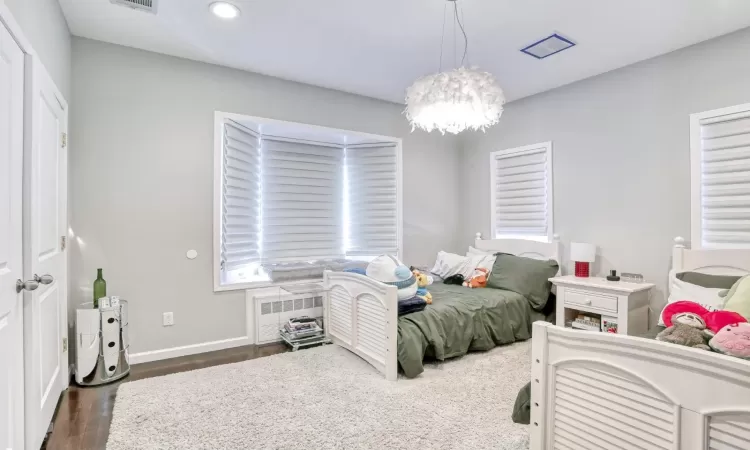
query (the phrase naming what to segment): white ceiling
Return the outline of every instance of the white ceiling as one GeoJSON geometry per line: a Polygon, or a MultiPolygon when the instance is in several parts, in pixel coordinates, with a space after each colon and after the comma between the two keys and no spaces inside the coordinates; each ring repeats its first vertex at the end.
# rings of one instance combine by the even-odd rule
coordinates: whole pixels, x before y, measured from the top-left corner
{"type": "MultiPolygon", "coordinates": [[[[401,103],[406,89],[415,78],[438,70],[445,0],[230,0],[243,10],[240,18],[230,22],[218,19],[208,12],[209,0],[160,0],[157,16],[111,4],[109,0],[59,0],[74,35],[222,65],[401,103]]],[[[528,96],[750,26],[750,0],[464,0],[460,1],[469,38],[469,62],[495,74],[510,100],[528,96]],[[578,43],[577,47],[538,61],[518,50],[556,31],[578,43]]],[[[445,66],[453,62],[453,29],[448,14],[445,66]]]]}

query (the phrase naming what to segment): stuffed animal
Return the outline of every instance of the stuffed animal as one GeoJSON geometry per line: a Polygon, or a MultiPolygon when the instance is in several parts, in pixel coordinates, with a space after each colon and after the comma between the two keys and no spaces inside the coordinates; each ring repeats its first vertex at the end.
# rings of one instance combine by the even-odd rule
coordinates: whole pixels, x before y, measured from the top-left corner
{"type": "Polygon", "coordinates": [[[670,304],[663,310],[662,317],[664,324],[668,327],[672,325],[672,321],[676,314],[681,313],[692,313],[698,315],[703,319],[706,326],[706,332],[710,334],[709,338],[725,326],[731,324],[746,322],[746,319],[741,315],[732,311],[710,311],[704,307],[692,301],[679,301],[670,304]]]}
{"type": "Polygon", "coordinates": [[[739,323],[726,326],[719,330],[716,334],[709,342],[709,346],[715,351],[729,355],[745,359],[750,359],[750,323],[739,323]]]}
{"type": "Polygon", "coordinates": [[[432,278],[424,274],[417,270],[413,270],[412,274],[413,273],[417,281],[418,288],[416,294],[417,296],[421,298],[427,302],[427,304],[432,304],[432,295],[427,291],[426,287],[433,282],[432,278]]]}
{"type": "Polygon", "coordinates": [[[396,258],[390,255],[381,255],[372,260],[368,265],[366,271],[367,276],[388,285],[396,286],[398,289],[398,300],[405,300],[415,297],[418,288],[416,279],[407,266],[406,266],[396,258]]]}
{"type": "Polygon", "coordinates": [[[452,285],[461,285],[465,282],[464,277],[462,274],[455,274],[444,279],[443,283],[445,284],[452,285]]]}
{"type": "Polygon", "coordinates": [[[657,340],[706,350],[710,350],[710,347],[705,343],[710,336],[706,332],[706,326],[705,322],[698,314],[691,312],[683,312],[675,314],[671,318],[671,326],[659,333],[656,338],[657,340]]]}
{"type": "Polygon", "coordinates": [[[463,283],[463,286],[471,288],[482,288],[486,287],[488,275],[489,271],[484,268],[475,268],[471,278],[463,283]]]}

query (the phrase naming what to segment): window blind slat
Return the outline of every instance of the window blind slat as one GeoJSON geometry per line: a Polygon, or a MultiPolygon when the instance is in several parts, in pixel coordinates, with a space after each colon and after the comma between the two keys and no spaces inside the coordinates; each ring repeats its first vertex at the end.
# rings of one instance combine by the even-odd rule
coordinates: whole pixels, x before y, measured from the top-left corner
{"type": "Polygon", "coordinates": [[[546,143],[514,151],[498,152],[492,155],[493,168],[492,173],[494,177],[492,181],[493,197],[495,237],[512,236],[546,237],[549,233],[549,216],[551,212],[548,195],[551,169],[549,151],[546,143]]]}
{"type": "Polygon", "coordinates": [[[263,178],[263,200],[262,204],[263,220],[262,258],[264,265],[286,261],[294,256],[289,253],[297,249],[299,258],[343,258],[343,163],[344,151],[340,148],[318,146],[310,144],[264,140],[262,156],[263,178]]]}
{"type": "Polygon", "coordinates": [[[222,196],[221,261],[225,270],[230,270],[260,261],[258,244],[260,227],[258,221],[260,210],[260,187],[259,182],[260,164],[260,143],[258,138],[251,132],[232,122],[224,122],[224,130],[222,168],[222,196]]]}
{"type": "Polygon", "coordinates": [[[397,224],[398,220],[397,173],[397,154],[395,146],[377,147],[347,149],[346,154],[347,177],[349,202],[349,228],[346,251],[347,255],[358,256],[389,254],[396,255],[398,251],[398,241],[397,224]]]}
{"type": "Polygon", "coordinates": [[[701,164],[700,175],[701,199],[700,208],[703,246],[746,247],[750,244],[750,110],[737,113],[708,118],[700,121],[700,136],[701,164]]]}

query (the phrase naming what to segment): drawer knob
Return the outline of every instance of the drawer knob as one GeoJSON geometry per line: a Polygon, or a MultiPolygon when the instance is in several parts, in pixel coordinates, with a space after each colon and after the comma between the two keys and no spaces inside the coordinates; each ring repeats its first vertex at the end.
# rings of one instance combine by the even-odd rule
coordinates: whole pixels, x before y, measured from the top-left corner
{"type": "Polygon", "coordinates": [[[585,305],[591,305],[592,301],[588,298],[585,298],[582,303],[585,305]]]}

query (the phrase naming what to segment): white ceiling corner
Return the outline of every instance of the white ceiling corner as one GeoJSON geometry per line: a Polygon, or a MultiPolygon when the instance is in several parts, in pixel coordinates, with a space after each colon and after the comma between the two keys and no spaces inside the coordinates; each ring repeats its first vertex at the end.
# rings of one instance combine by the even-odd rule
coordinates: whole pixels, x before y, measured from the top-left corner
{"type": "MultiPolygon", "coordinates": [[[[400,103],[406,89],[415,78],[438,71],[444,0],[321,0],[229,0],[240,7],[243,15],[233,21],[222,21],[209,13],[208,7],[212,0],[160,0],[157,15],[131,10],[104,0],[60,0],[73,35],[240,69],[400,103]]],[[[469,62],[495,74],[511,101],[624,66],[750,26],[750,0],[462,0],[461,5],[469,38],[469,62]],[[554,32],[576,41],[575,47],[540,61],[521,53],[520,49],[554,32]]],[[[453,27],[447,15],[444,68],[453,64],[453,27]]]]}

